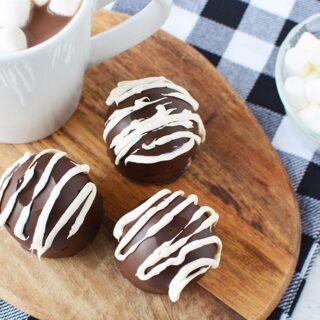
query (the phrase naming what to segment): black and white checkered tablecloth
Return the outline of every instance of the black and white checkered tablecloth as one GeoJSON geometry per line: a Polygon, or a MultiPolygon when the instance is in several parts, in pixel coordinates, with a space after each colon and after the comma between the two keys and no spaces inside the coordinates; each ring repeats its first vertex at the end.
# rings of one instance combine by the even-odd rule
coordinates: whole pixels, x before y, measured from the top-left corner
{"type": "MultiPolygon", "coordinates": [[[[270,319],[320,319],[320,289],[316,298],[310,291],[314,281],[320,288],[320,272],[308,278],[315,260],[319,261],[320,240],[320,154],[314,144],[305,140],[286,115],[277,93],[274,78],[275,61],[279,46],[291,28],[312,14],[320,12],[320,1],[316,0],[176,0],[172,13],[164,29],[197,48],[201,52],[213,63],[245,101],[262,126],[278,152],[288,173],[300,204],[302,220],[302,248],[295,274],[289,287],[270,319]],[[304,293],[308,288],[308,294],[304,293]]],[[[149,0],[118,0],[110,9],[130,14],[134,14],[147,4],[149,0]]],[[[0,301],[0,320],[28,319],[27,315],[0,301]]],[[[320,263],[316,264],[320,271],[320,263]]]]}

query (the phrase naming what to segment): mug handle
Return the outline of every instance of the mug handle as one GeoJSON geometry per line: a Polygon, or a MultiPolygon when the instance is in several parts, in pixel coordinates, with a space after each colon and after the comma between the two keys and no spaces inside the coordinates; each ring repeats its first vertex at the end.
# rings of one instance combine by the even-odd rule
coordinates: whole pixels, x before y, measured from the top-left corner
{"type": "MultiPolygon", "coordinates": [[[[109,30],[99,34],[91,38],[91,49],[89,63],[89,68],[99,64],[105,60],[109,59],[118,54],[138,44],[146,39],[160,29],[167,19],[170,13],[173,0],[152,0],[150,4],[148,5],[141,11],[121,24],[109,30]]],[[[97,9],[113,1],[114,0],[97,0],[97,9]]]]}

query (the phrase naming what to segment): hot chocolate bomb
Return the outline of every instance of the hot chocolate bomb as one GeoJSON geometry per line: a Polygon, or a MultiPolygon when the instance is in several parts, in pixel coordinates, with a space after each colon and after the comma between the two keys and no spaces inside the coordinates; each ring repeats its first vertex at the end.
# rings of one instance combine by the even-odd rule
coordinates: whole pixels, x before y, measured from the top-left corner
{"type": "Polygon", "coordinates": [[[199,115],[195,112],[199,106],[198,102],[183,88],[162,77],[156,77],[133,81],[121,82],[111,93],[107,101],[108,108],[104,133],[104,139],[108,147],[109,154],[119,171],[126,177],[143,182],[158,183],[171,181],[178,177],[191,163],[198,145],[205,140],[205,128],[199,115]]]}
{"type": "Polygon", "coordinates": [[[183,191],[173,192],[166,189],[159,192],[141,205],[121,218],[117,223],[114,230],[114,236],[119,242],[115,252],[116,261],[122,273],[128,280],[141,289],[153,293],[169,293],[169,298],[174,302],[178,300],[181,292],[188,283],[198,280],[209,268],[217,268],[219,265],[222,247],[221,240],[214,233],[213,226],[217,223],[219,216],[214,210],[205,206],[200,208],[197,204],[198,198],[194,194],[185,199],[183,191]]]}
{"type": "Polygon", "coordinates": [[[71,256],[77,253],[92,241],[98,231],[102,218],[103,210],[101,198],[94,183],[91,182],[87,174],[90,169],[88,165],[79,165],[67,158],[64,152],[53,150],[46,150],[36,155],[27,153],[7,170],[0,180],[0,228],[6,227],[9,232],[21,245],[26,250],[36,251],[39,257],[57,258],[71,256]]]}

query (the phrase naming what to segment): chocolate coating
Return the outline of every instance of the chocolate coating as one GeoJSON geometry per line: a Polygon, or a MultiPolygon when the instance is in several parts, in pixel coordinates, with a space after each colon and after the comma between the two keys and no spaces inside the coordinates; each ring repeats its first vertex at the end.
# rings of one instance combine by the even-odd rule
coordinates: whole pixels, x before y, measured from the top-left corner
{"type": "MultiPolygon", "coordinates": [[[[161,183],[173,181],[177,178],[190,166],[195,155],[197,147],[196,142],[190,150],[172,159],[153,163],[143,163],[131,162],[125,163],[127,155],[141,155],[149,157],[162,155],[170,153],[182,147],[190,139],[184,138],[174,139],[162,145],[156,145],[154,148],[146,149],[142,146],[148,145],[160,138],[179,132],[190,132],[196,135],[199,133],[199,128],[197,123],[193,121],[193,126],[188,128],[181,125],[168,125],[149,131],[145,134],[134,144],[116,167],[121,174],[131,179],[146,183],[161,183]]],[[[154,89],[145,90],[140,93],[132,95],[120,103],[114,103],[107,109],[106,120],[108,121],[115,111],[134,106],[137,100],[145,98],[145,101],[155,101],[165,97],[163,101],[153,103],[145,107],[131,113],[125,117],[112,129],[107,137],[106,141],[109,156],[114,164],[116,159],[115,148],[111,146],[113,139],[136,120],[149,119],[156,115],[157,111],[156,107],[161,103],[166,110],[175,109],[171,114],[181,114],[185,109],[194,112],[193,108],[187,101],[171,96],[164,97],[165,94],[178,92],[170,88],[152,88],[154,89]]]]}
{"type": "MultiPolygon", "coordinates": [[[[14,229],[22,211],[32,199],[33,192],[50,160],[54,154],[46,154],[37,160],[33,177],[17,198],[14,208],[6,223],[6,228],[9,232],[21,245],[24,249],[29,251],[32,243],[38,219],[54,188],[61,179],[70,169],[76,166],[69,158],[65,157],[61,158],[54,167],[50,176],[44,188],[33,202],[29,218],[24,228],[24,235],[29,238],[25,241],[18,238],[14,235],[14,229]]],[[[69,231],[74,224],[84,204],[84,201],[70,219],[59,232],[55,238],[51,246],[42,257],[51,258],[60,258],[74,255],[87,246],[94,238],[98,230],[101,223],[103,211],[102,199],[98,192],[78,232],[68,239],[69,231]]],[[[61,217],[83,188],[90,180],[87,174],[81,173],[73,177],[66,183],[54,204],[49,216],[46,226],[44,237],[44,242],[49,234],[56,225],[61,217]]],[[[12,176],[3,196],[0,206],[0,215],[8,203],[11,196],[16,192],[23,182],[26,171],[35,157],[33,155],[27,162],[15,168],[12,176]]]]}
{"type": "MultiPolygon", "coordinates": [[[[207,258],[214,259],[218,250],[217,244],[211,244],[205,245],[187,254],[184,261],[181,264],[168,266],[164,271],[148,280],[140,280],[136,274],[139,267],[151,254],[165,242],[169,241],[178,235],[174,243],[183,238],[194,233],[197,228],[209,217],[206,213],[188,226],[187,225],[194,214],[200,207],[195,204],[191,204],[173,218],[173,220],[153,236],[144,240],[133,253],[131,253],[124,261],[115,260],[123,276],[129,280],[132,284],[145,291],[152,293],[164,294],[168,292],[171,281],[183,267],[196,260],[202,258],[207,258]]],[[[164,209],[159,211],[144,225],[123,250],[122,253],[124,254],[135,244],[144,238],[148,230],[158,222],[171,211],[184,201],[187,198],[179,196],[174,200],[164,209]]],[[[197,233],[189,239],[186,245],[191,243],[195,240],[203,239],[214,235],[214,228],[212,227],[197,233]]],[[[121,241],[137,221],[138,219],[129,224],[124,228],[124,232],[120,240],[121,241]]],[[[156,264],[155,266],[169,258],[176,257],[180,250],[178,250],[156,264]]],[[[164,197],[155,204],[154,207],[160,204],[166,197],[164,197]]],[[[202,274],[192,280],[192,282],[198,281],[202,274]]],[[[147,268],[146,272],[149,272],[151,268],[147,268]]],[[[199,269],[194,270],[196,273],[199,269]]]]}

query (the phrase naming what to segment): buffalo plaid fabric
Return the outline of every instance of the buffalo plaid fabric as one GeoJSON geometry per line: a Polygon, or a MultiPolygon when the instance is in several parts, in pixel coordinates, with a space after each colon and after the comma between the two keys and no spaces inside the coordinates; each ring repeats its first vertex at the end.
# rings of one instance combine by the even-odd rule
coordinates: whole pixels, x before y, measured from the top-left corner
{"type": "MultiPolygon", "coordinates": [[[[278,306],[269,319],[320,319],[320,254],[320,152],[317,152],[317,146],[303,138],[298,130],[287,116],[277,93],[274,77],[275,62],[279,46],[292,27],[310,15],[320,12],[320,1],[314,0],[176,0],[171,15],[163,29],[195,47],[213,63],[238,93],[246,102],[251,111],[256,117],[277,150],[288,173],[300,204],[302,223],[302,246],[298,264],[291,283],[278,306]]],[[[107,8],[129,14],[135,14],[147,4],[148,0],[119,0],[107,8]]],[[[28,319],[28,316],[3,302],[0,302],[0,320],[28,319]]]]}

